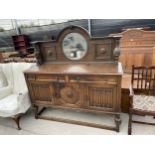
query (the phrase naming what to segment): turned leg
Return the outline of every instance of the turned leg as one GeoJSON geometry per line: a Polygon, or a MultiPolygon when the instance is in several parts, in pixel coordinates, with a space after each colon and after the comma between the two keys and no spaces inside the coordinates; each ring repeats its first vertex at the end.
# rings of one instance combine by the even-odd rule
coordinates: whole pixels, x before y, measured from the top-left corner
{"type": "Polygon", "coordinates": [[[18,130],[21,130],[20,123],[20,121],[21,115],[18,115],[13,118],[13,119],[17,125],[18,130]]]}
{"type": "Polygon", "coordinates": [[[32,109],[34,109],[35,117],[37,120],[38,118],[38,111],[39,107],[37,106],[36,106],[32,109]]]}
{"type": "Polygon", "coordinates": [[[132,113],[130,109],[129,110],[129,115],[128,128],[128,135],[131,135],[132,133],[132,113]]]}
{"type": "Polygon", "coordinates": [[[115,117],[116,130],[118,133],[119,131],[119,127],[121,123],[120,114],[116,114],[115,117]]]}

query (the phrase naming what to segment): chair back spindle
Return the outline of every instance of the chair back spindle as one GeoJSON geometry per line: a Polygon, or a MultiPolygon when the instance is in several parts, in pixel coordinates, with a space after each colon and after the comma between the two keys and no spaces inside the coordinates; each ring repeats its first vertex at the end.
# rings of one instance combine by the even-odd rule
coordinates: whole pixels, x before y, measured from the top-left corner
{"type": "Polygon", "coordinates": [[[155,66],[147,67],[143,66],[137,67],[136,68],[133,64],[132,69],[132,78],[131,80],[133,89],[138,91],[139,92],[149,95],[155,95],[155,66]]]}

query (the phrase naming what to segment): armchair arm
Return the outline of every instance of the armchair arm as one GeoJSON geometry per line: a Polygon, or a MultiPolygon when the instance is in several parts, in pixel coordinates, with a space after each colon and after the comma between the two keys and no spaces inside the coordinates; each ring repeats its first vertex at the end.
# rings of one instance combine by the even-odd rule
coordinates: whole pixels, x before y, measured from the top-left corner
{"type": "Polygon", "coordinates": [[[20,112],[23,113],[25,113],[29,108],[31,104],[29,95],[28,91],[26,91],[18,93],[18,97],[17,98],[18,104],[20,108],[20,112]]]}
{"type": "Polygon", "coordinates": [[[133,101],[134,91],[132,85],[130,85],[129,88],[129,92],[130,92],[129,96],[130,104],[129,108],[132,108],[133,106],[133,101]]]}
{"type": "Polygon", "coordinates": [[[17,98],[18,102],[19,102],[23,100],[26,96],[28,92],[26,91],[18,93],[18,100],[17,98]]]}
{"type": "Polygon", "coordinates": [[[10,86],[8,86],[0,88],[0,99],[1,99],[11,94],[12,92],[12,90],[10,86]]]}
{"type": "Polygon", "coordinates": [[[129,96],[132,97],[134,96],[134,91],[132,85],[130,85],[129,88],[129,92],[130,92],[129,96]]]}

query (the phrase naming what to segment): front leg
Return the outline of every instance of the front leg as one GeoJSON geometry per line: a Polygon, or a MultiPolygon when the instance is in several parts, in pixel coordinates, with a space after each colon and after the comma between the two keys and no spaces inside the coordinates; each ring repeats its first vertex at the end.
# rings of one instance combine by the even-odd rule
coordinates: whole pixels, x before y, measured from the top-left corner
{"type": "Polygon", "coordinates": [[[38,119],[38,113],[39,107],[35,105],[33,108],[35,115],[35,119],[38,119]]]}
{"type": "Polygon", "coordinates": [[[120,114],[116,114],[115,117],[116,130],[118,133],[119,131],[119,127],[121,123],[120,114]]]}
{"type": "Polygon", "coordinates": [[[20,119],[22,115],[16,115],[13,119],[15,122],[17,126],[18,130],[21,130],[20,123],[20,119]]]}

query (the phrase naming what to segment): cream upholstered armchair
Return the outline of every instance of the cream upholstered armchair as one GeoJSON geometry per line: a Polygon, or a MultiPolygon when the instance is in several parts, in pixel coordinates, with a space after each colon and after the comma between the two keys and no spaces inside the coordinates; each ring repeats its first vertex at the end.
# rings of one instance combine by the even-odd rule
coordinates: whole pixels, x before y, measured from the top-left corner
{"type": "Polygon", "coordinates": [[[23,113],[24,114],[30,107],[30,101],[28,91],[25,80],[23,72],[24,71],[36,65],[35,63],[9,63],[7,64],[0,64],[0,117],[11,117],[16,123],[19,130],[21,129],[20,126],[19,121],[23,113]]]}

